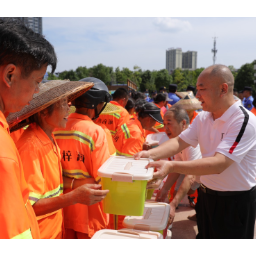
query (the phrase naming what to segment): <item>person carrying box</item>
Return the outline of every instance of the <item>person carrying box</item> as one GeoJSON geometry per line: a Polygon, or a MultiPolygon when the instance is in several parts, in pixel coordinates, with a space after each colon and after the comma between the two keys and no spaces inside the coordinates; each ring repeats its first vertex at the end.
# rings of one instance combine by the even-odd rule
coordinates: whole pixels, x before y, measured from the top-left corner
{"type": "MultiPolygon", "coordinates": [[[[101,181],[98,175],[98,170],[101,166],[110,156],[105,132],[101,127],[93,122],[99,115],[103,109],[110,100],[110,96],[106,85],[99,79],[88,77],[79,81],[93,82],[95,86],[72,102],[76,109],[75,113],[69,114],[67,125],[65,129],[60,129],[54,132],[56,140],[60,148],[62,156],[62,164],[64,180],[71,180],[71,184],[83,180],[88,180],[88,183],[97,184],[101,181]]],[[[89,206],[78,204],[69,206],[64,209],[65,238],[70,239],[78,238],[83,239],[87,239],[92,237],[96,231],[106,228],[108,223],[108,215],[103,212],[102,205],[100,201],[93,205],[89,206]]],[[[64,194],[72,190],[72,186],[64,190],[64,194]]]]}

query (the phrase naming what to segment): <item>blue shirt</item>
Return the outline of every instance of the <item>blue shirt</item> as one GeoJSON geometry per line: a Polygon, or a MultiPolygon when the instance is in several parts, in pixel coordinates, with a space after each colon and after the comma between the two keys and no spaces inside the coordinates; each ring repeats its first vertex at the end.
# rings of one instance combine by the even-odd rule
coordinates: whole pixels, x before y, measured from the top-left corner
{"type": "Polygon", "coordinates": [[[252,103],[254,99],[252,96],[247,97],[249,98],[245,98],[244,97],[243,102],[244,107],[250,111],[253,107],[253,104],[252,103]]]}
{"type": "Polygon", "coordinates": [[[181,99],[174,93],[169,92],[168,95],[169,98],[173,100],[174,101],[169,101],[168,103],[172,105],[173,105],[181,99]]]}
{"type": "Polygon", "coordinates": [[[151,98],[147,96],[145,100],[148,102],[150,102],[151,98]]]}

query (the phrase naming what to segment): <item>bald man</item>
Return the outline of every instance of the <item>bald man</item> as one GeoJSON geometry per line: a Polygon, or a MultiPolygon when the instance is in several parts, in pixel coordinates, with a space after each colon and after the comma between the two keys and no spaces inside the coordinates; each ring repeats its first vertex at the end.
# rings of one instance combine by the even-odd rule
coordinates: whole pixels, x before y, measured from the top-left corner
{"type": "Polygon", "coordinates": [[[156,160],[170,157],[190,146],[196,147],[199,143],[202,155],[202,159],[190,161],[158,161],[149,164],[149,167],[156,167],[158,171],[154,173],[154,179],[162,179],[170,173],[188,174],[201,176],[200,180],[202,184],[200,188],[197,206],[196,205],[198,232],[197,238],[212,238],[216,239],[223,238],[254,238],[255,217],[256,183],[255,179],[256,175],[256,117],[242,106],[240,101],[235,101],[233,95],[234,78],[228,67],[221,65],[214,65],[205,69],[198,78],[197,83],[197,93],[196,97],[200,100],[204,111],[199,114],[190,126],[177,137],[170,140],[158,147],[147,151],[142,151],[134,155],[135,159],[146,157],[156,160]]]}

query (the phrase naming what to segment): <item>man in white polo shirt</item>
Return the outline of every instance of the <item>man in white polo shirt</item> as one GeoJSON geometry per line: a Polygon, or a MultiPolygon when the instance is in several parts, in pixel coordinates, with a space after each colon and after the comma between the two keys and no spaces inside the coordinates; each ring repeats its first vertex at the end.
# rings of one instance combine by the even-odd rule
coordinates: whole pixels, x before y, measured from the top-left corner
{"type": "Polygon", "coordinates": [[[235,101],[233,97],[233,92],[234,78],[228,67],[221,65],[214,65],[205,69],[198,78],[197,85],[198,92],[196,96],[201,102],[204,112],[200,113],[189,128],[184,131],[177,137],[166,142],[157,148],[137,153],[134,157],[138,159],[141,157],[149,157],[153,159],[165,158],[171,155],[174,155],[190,145],[194,147],[199,144],[203,158],[198,160],[182,162],[174,162],[160,161],[149,164],[149,166],[158,168],[153,178],[162,179],[168,174],[173,172],[184,174],[201,175],[201,186],[196,209],[198,220],[198,233],[197,238],[253,238],[254,234],[255,217],[256,183],[255,179],[256,175],[256,117],[244,108],[239,101],[235,101]]]}

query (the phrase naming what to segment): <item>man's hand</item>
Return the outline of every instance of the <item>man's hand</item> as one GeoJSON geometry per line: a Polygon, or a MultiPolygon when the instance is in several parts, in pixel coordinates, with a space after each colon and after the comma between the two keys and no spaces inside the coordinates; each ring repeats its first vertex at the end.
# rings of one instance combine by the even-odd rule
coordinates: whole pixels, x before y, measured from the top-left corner
{"type": "Polygon", "coordinates": [[[141,151],[135,154],[134,157],[135,160],[139,160],[141,158],[149,158],[149,152],[144,150],[142,151],[141,151]]]}
{"type": "MultiPolygon", "coordinates": [[[[172,164],[172,162],[171,161],[167,161],[161,160],[159,161],[151,162],[145,167],[148,168],[152,167],[157,169],[157,172],[154,172],[153,177],[153,179],[159,179],[163,180],[167,175],[173,171],[172,164]]],[[[141,153],[140,151],[138,154],[141,153]]]]}
{"type": "Polygon", "coordinates": [[[74,190],[73,191],[75,195],[75,203],[78,203],[86,205],[92,205],[96,203],[101,202],[106,196],[109,191],[110,190],[101,190],[101,185],[99,184],[86,184],[84,185],[83,185],[74,190]]]}
{"type": "Polygon", "coordinates": [[[152,147],[148,142],[144,142],[143,144],[143,148],[142,146],[143,150],[149,151],[148,150],[152,149],[152,147]]]}
{"type": "Polygon", "coordinates": [[[169,190],[165,190],[163,187],[157,194],[155,201],[160,202],[162,202],[169,203],[168,194],[169,190]]]}
{"type": "Polygon", "coordinates": [[[159,188],[159,187],[161,184],[162,180],[160,179],[153,179],[149,181],[148,181],[147,185],[147,189],[155,189],[159,188]]]}
{"type": "Polygon", "coordinates": [[[174,220],[176,207],[171,201],[170,206],[170,213],[168,222],[168,226],[172,224],[174,220]]]}

